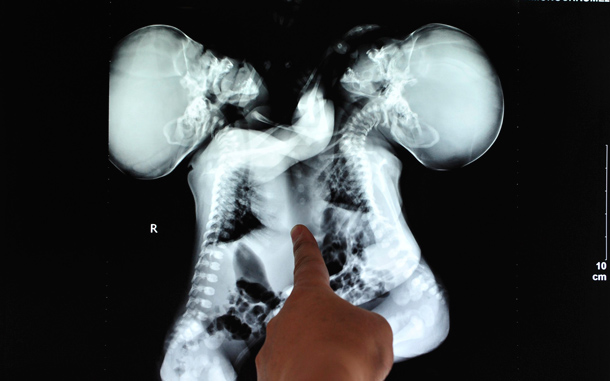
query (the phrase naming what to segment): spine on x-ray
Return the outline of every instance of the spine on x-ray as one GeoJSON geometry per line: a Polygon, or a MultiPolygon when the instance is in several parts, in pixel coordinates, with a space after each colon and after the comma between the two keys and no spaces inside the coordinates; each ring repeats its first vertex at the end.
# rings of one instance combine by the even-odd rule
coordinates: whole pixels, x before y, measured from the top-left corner
{"type": "Polygon", "coordinates": [[[222,235],[227,233],[223,231],[226,220],[231,218],[231,210],[236,207],[231,204],[231,197],[227,197],[233,193],[235,173],[238,169],[233,167],[230,163],[231,148],[231,134],[220,134],[218,138],[219,160],[212,188],[210,212],[203,236],[203,240],[198,255],[186,312],[194,313],[199,321],[204,321],[209,318],[206,313],[214,304],[205,296],[212,296],[215,292],[213,285],[218,282],[217,274],[220,270],[223,253],[215,249],[222,240],[222,235]]]}
{"type": "Polygon", "coordinates": [[[340,153],[346,160],[347,164],[347,168],[356,179],[355,186],[360,187],[357,191],[364,199],[370,212],[373,216],[378,215],[379,211],[373,199],[373,190],[372,177],[370,171],[370,166],[367,159],[365,146],[367,137],[370,131],[378,124],[377,111],[378,106],[369,106],[367,105],[359,112],[350,117],[346,123],[342,135],[338,141],[340,153]]]}

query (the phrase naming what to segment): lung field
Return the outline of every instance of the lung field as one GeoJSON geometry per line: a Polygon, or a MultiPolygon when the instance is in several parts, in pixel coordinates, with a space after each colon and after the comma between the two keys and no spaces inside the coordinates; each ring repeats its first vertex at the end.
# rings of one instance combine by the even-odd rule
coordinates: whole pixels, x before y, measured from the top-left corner
{"type": "Polygon", "coordinates": [[[346,210],[357,211],[364,213],[368,212],[369,207],[365,198],[362,192],[361,180],[357,178],[354,173],[354,169],[345,157],[341,156],[333,159],[332,164],[321,175],[319,179],[326,187],[327,193],[324,199],[330,204],[346,210]]]}
{"type": "Polygon", "coordinates": [[[219,242],[227,243],[236,241],[253,231],[263,228],[263,224],[253,211],[253,203],[256,203],[258,197],[256,191],[247,171],[245,170],[235,171],[229,183],[233,190],[225,202],[235,202],[226,206],[223,211],[222,223],[220,229],[219,242]]]}

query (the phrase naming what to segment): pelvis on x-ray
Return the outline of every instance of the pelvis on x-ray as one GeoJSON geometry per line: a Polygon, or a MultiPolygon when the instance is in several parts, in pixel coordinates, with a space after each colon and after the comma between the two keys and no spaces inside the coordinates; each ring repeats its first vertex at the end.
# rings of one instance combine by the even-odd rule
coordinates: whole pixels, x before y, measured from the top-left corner
{"type": "MultiPolygon", "coordinates": [[[[503,95],[499,79],[481,47],[467,33],[447,25],[429,24],[401,39],[385,38],[360,46],[337,45],[330,49],[334,55],[344,55],[347,65],[339,69],[326,62],[311,72],[293,114],[292,123],[277,124],[269,116],[268,96],[263,77],[250,65],[209,50],[173,27],[157,25],[139,29],[125,38],[115,49],[110,75],[109,134],[110,160],[126,175],[149,180],[169,174],[185,157],[191,163],[188,181],[195,198],[198,234],[195,244],[196,261],[186,307],[169,333],[161,375],[164,380],[234,380],[245,360],[264,339],[266,323],[278,313],[292,289],[293,258],[289,230],[296,224],[306,224],[316,237],[329,271],[331,287],[342,299],[385,316],[393,330],[396,362],[434,350],[449,333],[449,315],[444,293],[424,260],[403,215],[398,183],[402,166],[392,149],[405,149],[425,166],[438,171],[462,167],[482,156],[498,137],[503,116],[503,95]]],[[[346,41],[373,31],[375,26],[356,27],[346,35],[346,41]]]]}

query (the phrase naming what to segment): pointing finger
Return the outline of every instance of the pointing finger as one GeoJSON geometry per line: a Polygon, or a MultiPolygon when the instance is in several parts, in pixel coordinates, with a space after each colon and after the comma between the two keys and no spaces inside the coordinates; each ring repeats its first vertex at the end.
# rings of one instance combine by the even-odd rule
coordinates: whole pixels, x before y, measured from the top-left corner
{"type": "Polygon", "coordinates": [[[297,225],[291,230],[291,235],[293,243],[293,250],[295,259],[294,278],[294,284],[295,288],[305,286],[324,286],[329,287],[329,274],[316,241],[311,232],[303,225],[297,225]]]}

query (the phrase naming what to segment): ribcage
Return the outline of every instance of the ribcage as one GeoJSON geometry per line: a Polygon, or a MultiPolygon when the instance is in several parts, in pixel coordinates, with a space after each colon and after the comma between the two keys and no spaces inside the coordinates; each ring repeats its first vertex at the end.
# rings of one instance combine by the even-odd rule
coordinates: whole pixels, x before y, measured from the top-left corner
{"type": "Polygon", "coordinates": [[[369,212],[369,207],[361,183],[363,179],[358,177],[353,164],[346,155],[339,153],[332,161],[328,168],[322,172],[318,179],[324,185],[326,193],[324,200],[329,204],[342,209],[362,213],[364,214],[369,212]]]}
{"type": "Polygon", "coordinates": [[[254,204],[257,197],[255,187],[248,173],[248,169],[235,169],[224,175],[227,178],[223,180],[222,188],[224,189],[220,209],[217,215],[218,220],[211,223],[209,227],[211,233],[206,237],[215,243],[229,243],[237,241],[244,236],[256,230],[263,228],[263,224],[254,212],[254,204]]]}

